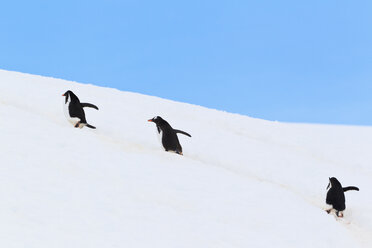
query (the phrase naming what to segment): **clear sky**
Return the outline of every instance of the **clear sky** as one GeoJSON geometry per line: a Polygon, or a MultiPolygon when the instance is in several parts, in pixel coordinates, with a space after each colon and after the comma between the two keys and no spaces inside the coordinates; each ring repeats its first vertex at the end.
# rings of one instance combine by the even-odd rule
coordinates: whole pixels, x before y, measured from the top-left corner
{"type": "Polygon", "coordinates": [[[307,1],[289,0],[256,1],[242,0],[187,0],[182,1],[168,0],[114,0],[64,1],[42,0],[25,1],[3,1],[0,11],[1,49],[0,68],[117,88],[121,90],[137,92],[271,120],[298,122],[372,125],[372,1],[316,0],[307,1]]]}

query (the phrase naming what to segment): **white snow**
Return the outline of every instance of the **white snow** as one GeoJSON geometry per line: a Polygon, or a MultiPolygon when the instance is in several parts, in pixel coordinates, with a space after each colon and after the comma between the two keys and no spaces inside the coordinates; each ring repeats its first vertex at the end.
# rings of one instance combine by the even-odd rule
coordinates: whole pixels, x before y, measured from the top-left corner
{"type": "Polygon", "coordinates": [[[49,78],[0,70],[0,158],[0,246],[10,248],[75,248],[90,247],[168,248],[303,247],[372,247],[372,127],[291,124],[267,121],[143,95],[49,78]],[[346,193],[346,208],[344,220],[339,221],[324,212],[326,188],[330,176],[337,177],[344,186],[354,185],[360,188],[360,192],[350,191],[346,193]],[[70,88],[82,101],[96,104],[100,110],[86,108],[87,121],[98,129],[75,129],[66,119],[63,112],[63,93],[70,88]],[[190,133],[192,138],[179,135],[185,156],[164,152],[157,139],[154,124],[146,121],[158,115],[167,120],[173,127],[190,133]]]}

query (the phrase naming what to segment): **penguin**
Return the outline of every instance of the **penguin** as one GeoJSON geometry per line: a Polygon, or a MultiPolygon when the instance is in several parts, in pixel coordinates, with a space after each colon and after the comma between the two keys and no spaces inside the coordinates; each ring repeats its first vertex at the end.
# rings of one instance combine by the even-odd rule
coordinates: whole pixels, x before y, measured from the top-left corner
{"type": "Polygon", "coordinates": [[[98,110],[98,107],[92,104],[88,103],[81,103],[79,99],[72,91],[68,90],[61,96],[65,96],[64,109],[65,115],[69,122],[73,124],[75,128],[82,128],[86,126],[90,128],[95,129],[97,128],[93,126],[88,124],[86,120],[85,113],[83,108],[86,107],[94,108],[94,109],[98,110]]]}
{"type": "Polygon", "coordinates": [[[153,118],[148,120],[150,122],[154,122],[155,123],[157,128],[157,132],[159,135],[159,137],[165,151],[171,151],[176,153],[180,155],[183,155],[182,150],[177,134],[178,133],[191,137],[191,135],[183,131],[175,129],[172,128],[170,124],[159,116],[157,116],[153,118]]]}
{"type": "Polygon", "coordinates": [[[339,217],[343,217],[343,212],[346,208],[345,203],[345,197],[344,192],[351,190],[354,190],[359,191],[359,188],[354,186],[342,187],[341,183],[334,177],[330,177],[332,178],[329,178],[329,183],[327,187],[328,193],[327,191],[326,202],[328,205],[332,205],[332,207],[325,211],[329,214],[332,210],[336,210],[336,216],[339,217]]]}

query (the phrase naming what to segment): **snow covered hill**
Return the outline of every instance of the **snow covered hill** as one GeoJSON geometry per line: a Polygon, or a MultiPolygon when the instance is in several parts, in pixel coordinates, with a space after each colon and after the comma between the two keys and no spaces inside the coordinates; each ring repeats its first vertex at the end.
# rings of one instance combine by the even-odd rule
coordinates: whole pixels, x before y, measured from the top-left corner
{"type": "Polygon", "coordinates": [[[49,78],[0,70],[0,158],[0,246],[10,248],[75,248],[90,247],[162,248],[305,247],[372,247],[372,127],[360,127],[279,123],[256,119],[148,96],[49,78]],[[357,185],[361,191],[346,192],[346,208],[344,220],[338,221],[323,210],[328,179],[331,175],[337,177],[344,186],[357,185]],[[96,104],[101,110],[86,109],[87,121],[98,129],[75,129],[65,118],[62,107],[63,99],[62,94],[69,89],[74,91],[82,101],[96,104]],[[184,156],[164,152],[157,139],[155,125],[146,121],[157,115],[162,116],[174,127],[189,132],[193,137],[179,136],[184,152],[184,156]]]}

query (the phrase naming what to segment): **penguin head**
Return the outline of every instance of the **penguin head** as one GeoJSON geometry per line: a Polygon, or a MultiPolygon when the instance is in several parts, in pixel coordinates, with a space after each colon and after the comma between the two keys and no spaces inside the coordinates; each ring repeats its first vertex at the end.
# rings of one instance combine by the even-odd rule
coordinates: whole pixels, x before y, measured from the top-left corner
{"type": "Polygon", "coordinates": [[[159,116],[157,116],[153,118],[148,120],[149,122],[153,122],[157,125],[161,125],[167,122],[159,116]]]}
{"type": "Polygon", "coordinates": [[[71,101],[78,100],[77,96],[71,91],[69,90],[65,92],[62,96],[66,97],[65,98],[65,103],[68,103],[66,102],[71,101]]]}
{"type": "Polygon", "coordinates": [[[341,183],[336,179],[338,178],[332,177],[330,178],[329,179],[329,183],[327,187],[327,191],[329,188],[336,187],[341,187],[342,189],[341,183]]]}

